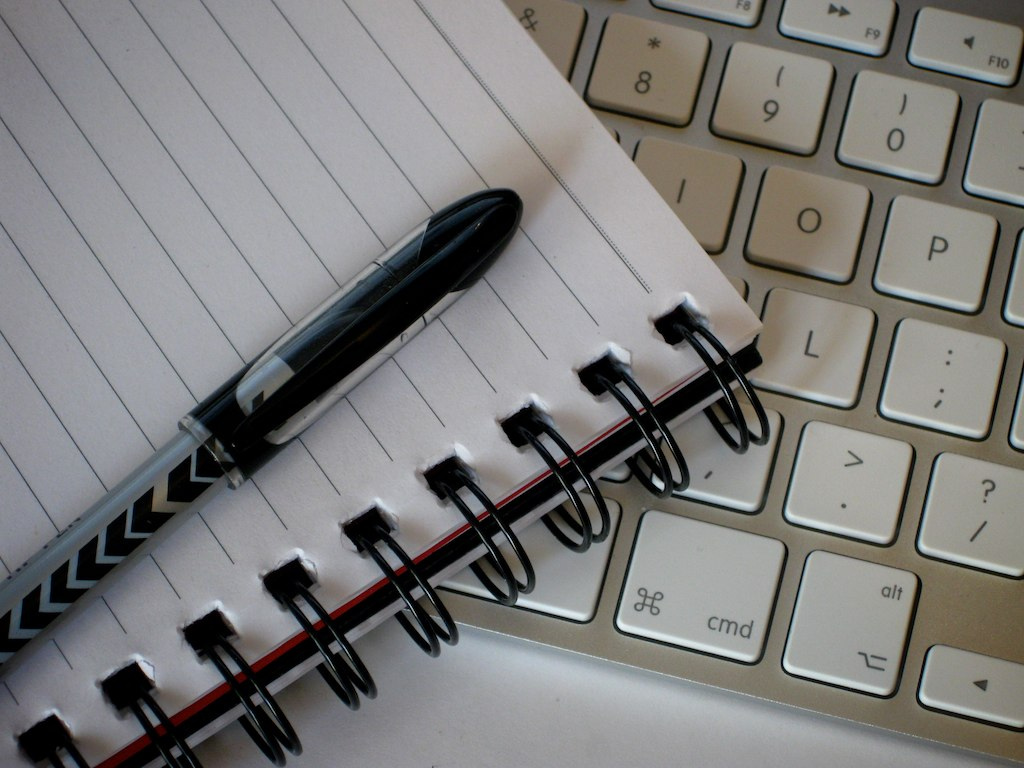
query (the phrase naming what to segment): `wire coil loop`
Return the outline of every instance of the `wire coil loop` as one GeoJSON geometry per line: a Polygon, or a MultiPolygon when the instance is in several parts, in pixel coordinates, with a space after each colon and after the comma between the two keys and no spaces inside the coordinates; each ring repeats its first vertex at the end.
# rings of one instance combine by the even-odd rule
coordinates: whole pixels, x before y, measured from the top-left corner
{"type": "Polygon", "coordinates": [[[359,550],[372,558],[405,604],[405,609],[396,614],[396,619],[414,642],[428,655],[434,657],[439,655],[441,641],[452,646],[458,642],[458,629],[451,615],[427,579],[420,572],[413,560],[395,540],[391,534],[393,529],[379,509],[373,508],[344,524],[343,529],[359,550]],[[431,605],[436,616],[431,616],[414,597],[405,582],[409,578],[422,592],[425,599],[431,605]],[[401,562],[402,575],[393,568],[379,549],[377,544],[382,544],[401,562]]]}
{"type": "Polygon", "coordinates": [[[295,731],[281,708],[249,664],[229,640],[236,634],[220,611],[214,610],[184,628],[185,638],[201,659],[207,659],[214,665],[238,700],[243,709],[243,715],[238,721],[263,754],[275,765],[282,766],[286,761],[284,749],[296,755],[301,754],[302,747],[295,731]],[[239,673],[232,672],[225,657],[233,662],[239,673]],[[253,704],[252,695],[258,696],[260,704],[253,704]]]}
{"type": "Polygon", "coordinates": [[[718,384],[723,396],[719,401],[736,434],[732,434],[711,405],[703,411],[715,430],[731,449],[738,453],[745,453],[750,444],[764,445],[769,437],[769,427],[767,413],[749,381],[734,358],[715,335],[711,333],[703,319],[681,304],[673,310],[655,321],[655,328],[671,346],[686,341],[700,357],[718,384]],[[759,434],[752,435],[729,379],[736,383],[753,410],[759,425],[759,434]],[[727,371],[725,375],[714,359],[712,352],[716,353],[727,371]]]}
{"type": "Polygon", "coordinates": [[[131,712],[140,724],[150,741],[169,768],[201,768],[200,763],[185,740],[152,695],[155,685],[138,662],[134,662],[109,675],[100,685],[108,699],[115,708],[131,712]],[[156,720],[155,725],[146,712],[147,709],[156,720]]]}
{"type": "Polygon", "coordinates": [[[690,475],[687,463],[677,442],[650,399],[636,381],[629,366],[609,353],[579,371],[580,380],[593,395],[609,394],[616,400],[642,433],[646,446],[625,461],[643,486],[650,492],[661,498],[667,498],[674,492],[683,490],[689,485],[690,475]],[[667,445],[679,475],[678,480],[662,448],[663,443],[667,445]],[[620,383],[631,393],[643,410],[638,409],[621,388],[620,383]]]}
{"type": "Polygon", "coordinates": [[[552,474],[558,481],[573,507],[575,514],[568,513],[563,503],[543,517],[542,521],[559,542],[574,552],[585,552],[592,544],[603,541],[610,534],[611,526],[610,515],[605,501],[593,478],[583,465],[579,456],[557,430],[549,417],[534,404],[530,404],[503,421],[501,426],[512,443],[518,447],[529,445],[538,453],[552,474]],[[586,507],[575,485],[577,478],[583,482],[595,504],[601,527],[595,532],[586,507]],[[542,441],[540,436],[547,436],[558,448],[574,471],[575,478],[560,464],[542,441]],[[559,525],[556,519],[569,529],[572,535],[566,533],[559,525]]]}
{"type": "Polygon", "coordinates": [[[38,763],[46,760],[52,768],[65,768],[65,764],[61,758],[61,752],[65,752],[77,768],[88,768],[88,764],[74,743],[70,732],[60,717],[55,714],[50,714],[17,736],[17,740],[20,748],[31,761],[38,763]]]}
{"type": "Polygon", "coordinates": [[[532,592],[536,583],[535,569],[520,540],[505,521],[501,512],[479,485],[472,469],[456,456],[451,456],[424,472],[429,488],[441,499],[447,499],[455,505],[478,536],[486,550],[483,560],[495,570],[504,582],[504,589],[498,586],[477,560],[468,566],[489,593],[501,604],[508,606],[516,604],[519,595],[532,592]],[[482,523],[458,492],[464,488],[475,497],[501,532],[519,563],[524,575],[523,581],[517,578],[512,567],[490,535],[485,531],[482,523]]]}
{"type": "Polygon", "coordinates": [[[330,688],[346,706],[355,711],[360,707],[360,692],[368,698],[374,698],[377,693],[376,684],[360,657],[343,633],[339,631],[329,613],[310,591],[316,581],[298,559],[294,559],[264,576],[264,584],[270,594],[290,612],[313,643],[323,659],[317,667],[318,672],[330,688]],[[299,605],[300,597],[320,621],[318,626],[314,624],[299,605]],[[332,650],[330,646],[332,642],[337,644],[339,651],[332,650]]]}

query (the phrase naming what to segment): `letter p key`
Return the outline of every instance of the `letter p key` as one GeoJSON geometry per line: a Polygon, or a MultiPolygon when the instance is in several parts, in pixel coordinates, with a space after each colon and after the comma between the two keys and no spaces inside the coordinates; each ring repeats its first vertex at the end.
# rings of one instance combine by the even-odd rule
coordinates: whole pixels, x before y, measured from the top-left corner
{"type": "Polygon", "coordinates": [[[927,257],[928,261],[931,261],[933,255],[944,253],[949,249],[949,241],[945,238],[939,235],[933,235],[930,243],[928,256],[927,257]]]}

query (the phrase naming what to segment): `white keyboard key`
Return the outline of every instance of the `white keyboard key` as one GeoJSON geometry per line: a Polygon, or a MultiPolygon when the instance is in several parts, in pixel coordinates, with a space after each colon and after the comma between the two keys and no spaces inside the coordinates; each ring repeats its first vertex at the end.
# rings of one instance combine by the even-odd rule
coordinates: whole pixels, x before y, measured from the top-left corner
{"type": "Polygon", "coordinates": [[[1024,495],[1024,470],[996,464],[956,454],[942,453],[934,462],[918,540],[918,550],[929,556],[1017,578],[1024,576],[1024,510],[1020,507],[1024,495]]]}
{"type": "Polygon", "coordinates": [[[886,174],[931,184],[940,182],[945,172],[953,131],[959,110],[959,98],[956,92],[950,89],[870,71],[862,71],[856,77],[839,144],[838,157],[844,163],[886,174]]]}
{"type": "Polygon", "coordinates": [[[920,702],[927,707],[1020,730],[1024,728],[1024,664],[1014,662],[943,645],[937,645],[930,648],[926,658],[918,695],[920,702]]]}
{"type": "Polygon", "coordinates": [[[740,26],[750,27],[757,24],[761,13],[763,0],[651,0],[653,5],[662,9],[686,13],[740,26]]]}
{"type": "Polygon", "coordinates": [[[1012,426],[1010,434],[1010,443],[1018,449],[1024,450],[1024,372],[1022,376],[1018,389],[1017,402],[1012,426]]]}
{"type": "Polygon", "coordinates": [[[1020,67],[1024,32],[1020,27],[935,8],[923,8],[917,15],[908,55],[909,61],[915,66],[1005,86],[1012,85],[1016,80],[1020,67]]]}
{"type": "Polygon", "coordinates": [[[1024,236],[1018,235],[1016,253],[1007,293],[1003,314],[1006,321],[1015,325],[1024,326],[1024,236]]]}
{"type": "Polygon", "coordinates": [[[989,99],[984,102],[979,111],[964,179],[964,188],[972,194],[1019,206],[1024,206],[1024,106],[997,100],[989,99]]]}
{"type": "Polygon", "coordinates": [[[728,280],[736,292],[745,300],[747,300],[749,292],[749,288],[747,284],[743,279],[734,277],[727,275],[728,280]]]}
{"type": "MultiPolygon", "coordinates": [[[[757,512],[763,505],[781,431],[782,421],[778,412],[766,408],[771,433],[768,442],[763,446],[751,445],[746,453],[738,454],[726,445],[704,417],[687,420],[674,435],[687,462],[691,475],[690,485],[680,496],[746,512],[757,512]]],[[[740,405],[749,423],[755,423],[752,408],[740,405]]]]}
{"type": "Polygon", "coordinates": [[[759,348],[765,362],[753,372],[752,381],[763,388],[843,408],[852,407],[858,400],[875,323],[875,314],[866,308],[777,287],[768,294],[762,317],[764,328],[760,337],[759,348]]]}
{"type": "Polygon", "coordinates": [[[885,293],[965,312],[980,310],[998,231],[998,224],[994,216],[906,196],[898,196],[891,205],[874,280],[875,288],[885,293]]]}
{"type": "Polygon", "coordinates": [[[729,53],[711,123],[713,131],[722,136],[764,145],[798,154],[811,154],[817,148],[826,107],[832,87],[834,69],[828,61],[752,44],[741,42],[733,45],[729,53]]]}
{"type": "Polygon", "coordinates": [[[720,253],[724,248],[744,170],[743,163],[735,156],[689,146],[681,143],[654,137],[644,137],[638,144],[635,159],[636,164],[705,250],[711,253],[720,253]]]}
{"type": "MultiPolygon", "coordinates": [[[[579,622],[590,621],[594,616],[615,534],[621,515],[621,507],[611,499],[607,499],[612,527],[611,532],[605,540],[595,543],[584,553],[574,553],[561,544],[542,524],[536,523],[517,534],[535,568],[537,583],[532,592],[520,596],[515,606],[579,622]]],[[[485,599],[494,599],[469,568],[465,568],[443,583],[444,587],[485,599]]],[[[506,543],[498,549],[513,566],[517,561],[506,543]]],[[[499,576],[492,575],[496,583],[501,584],[499,576]]]]}
{"type": "Polygon", "coordinates": [[[882,545],[891,543],[895,538],[913,458],[913,448],[907,443],[882,436],[816,421],[807,424],[803,431],[784,511],[785,519],[795,524],[882,545]]]}
{"type": "Polygon", "coordinates": [[[983,438],[989,430],[1006,352],[1005,344],[998,339],[914,319],[905,319],[898,324],[879,406],[882,415],[895,420],[975,439],[983,438]]]}
{"type": "Polygon", "coordinates": [[[600,475],[599,479],[615,483],[624,483],[629,481],[632,476],[632,469],[624,462],[606,470],[600,475]]]}
{"type": "Polygon", "coordinates": [[[896,9],[894,0],[849,0],[825,3],[820,0],[786,0],[779,26],[782,33],[788,36],[874,56],[881,56],[888,50],[896,9]]]}
{"type": "Polygon", "coordinates": [[[612,14],[606,23],[585,97],[591,106],[625,113],[682,127],[690,122],[710,46],[708,37],[702,33],[667,24],[621,14],[612,14]]]}
{"type": "Polygon", "coordinates": [[[766,171],[758,198],[757,206],[746,249],[746,255],[751,261],[790,270],[835,282],[846,282],[852,279],[870,203],[870,193],[865,186],[774,165],[766,171]]]}
{"type": "Polygon", "coordinates": [[[782,665],[791,674],[880,696],[888,696],[896,690],[918,588],[918,579],[912,572],[816,550],[806,560],[782,665]]]}
{"type": "Polygon", "coordinates": [[[569,79],[586,22],[586,13],[582,6],[568,0],[504,0],[507,6],[564,77],[569,79]]]}
{"type": "Polygon", "coordinates": [[[616,626],[623,632],[748,663],[761,658],[786,550],[781,541],[653,510],[643,514],[616,618],[616,626]]]}

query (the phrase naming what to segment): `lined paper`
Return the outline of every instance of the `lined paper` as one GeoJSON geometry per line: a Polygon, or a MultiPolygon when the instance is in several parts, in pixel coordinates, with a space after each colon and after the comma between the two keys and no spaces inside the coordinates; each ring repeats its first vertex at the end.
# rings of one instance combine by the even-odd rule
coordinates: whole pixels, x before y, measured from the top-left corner
{"type": "MultiPolygon", "coordinates": [[[[116,580],[0,681],[0,729],[16,734],[53,710],[71,724],[84,755],[96,762],[139,736],[138,723],[116,717],[95,683],[133,658],[152,662],[160,704],[172,714],[218,683],[218,676],[183,644],[179,627],[219,606],[239,631],[238,649],[253,660],[295,633],[294,621],[262,590],[259,576],[299,554],[316,565],[321,602],[338,606],[380,578],[372,563],[345,549],[338,523],[378,503],[398,516],[402,544],[419,552],[458,527],[459,514],[427,491],[421,472],[457,450],[477,469],[486,491],[500,499],[541,471],[539,460],[507,443],[496,422],[532,399],[544,404],[567,439],[578,446],[622,418],[615,405],[586,394],[573,372],[615,344],[629,352],[637,379],[652,394],[664,393],[700,370],[697,357],[666,347],[649,322],[687,296],[713,320],[713,331],[733,350],[753,340],[758,322],[703,252],[498,2],[446,3],[441,0],[117,0],[2,1],[0,9],[0,353],[0,488],[0,567],[9,573],[174,434],[180,416],[432,211],[471,191],[492,186],[513,187],[525,201],[521,232],[482,281],[242,488],[218,496],[116,580]]],[[[0,759],[16,765],[12,739],[0,740],[0,759]]]]}

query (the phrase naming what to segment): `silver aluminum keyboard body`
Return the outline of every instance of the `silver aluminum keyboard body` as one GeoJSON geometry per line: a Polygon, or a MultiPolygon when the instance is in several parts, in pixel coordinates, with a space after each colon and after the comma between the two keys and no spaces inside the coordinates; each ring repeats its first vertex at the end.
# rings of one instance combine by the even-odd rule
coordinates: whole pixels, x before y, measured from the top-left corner
{"type": "MultiPolygon", "coordinates": [[[[918,542],[934,464],[939,454],[955,454],[1018,470],[1024,467],[1024,453],[1010,442],[1024,369],[1024,329],[1004,317],[1007,289],[1024,223],[1024,208],[966,193],[963,181],[980,104],[988,98],[1024,105],[1024,90],[1017,75],[1009,88],[912,66],[907,55],[919,8],[928,5],[1024,27],[1024,3],[1008,0],[921,3],[899,0],[886,55],[875,57],[789,37],[780,32],[781,0],[765,0],[758,24],[750,28],[657,8],[644,0],[588,0],[585,23],[569,81],[580,95],[586,94],[608,15],[625,14],[703,33],[711,42],[688,124],[679,127],[598,108],[594,111],[632,157],[640,140],[655,137],[740,158],[743,164],[733,216],[728,220],[724,247],[713,259],[728,276],[744,281],[750,306],[762,313],[769,291],[783,289],[864,308],[873,313],[861,381],[853,381],[853,406],[828,404],[760,388],[763,404],[781,415],[778,446],[766,495],[753,512],[688,500],[657,500],[634,483],[604,485],[609,497],[621,502],[622,514],[592,618],[583,622],[550,616],[539,610],[504,609],[490,602],[452,593],[453,613],[465,623],[608,660],[1024,763],[1024,731],[924,707],[918,695],[926,656],[933,646],[948,646],[1024,665],[1024,580],[921,553],[918,542]],[[639,637],[619,629],[616,617],[630,605],[651,609],[654,592],[623,593],[643,513],[649,508],[782,542],[785,552],[762,649],[753,662],[639,637]],[[902,660],[878,661],[867,647],[861,653],[866,669],[896,664],[894,693],[874,693],[799,675],[783,662],[807,556],[819,551],[879,564],[907,574],[906,588],[917,590],[902,660]],[[893,439],[887,445],[909,445],[908,480],[898,505],[892,542],[883,531],[874,541],[788,521],[784,515],[804,426],[814,421],[893,439]],[[961,436],[882,415],[882,400],[897,325],[907,319],[973,333],[1005,344],[1005,359],[994,367],[998,393],[984,439],[961,436]],[[875,287],[875,273],[892,201],[902,195],[990,216],[998,224],[994,252],[986,272],[980,310],[967,312],[885,293],[875,287]],[[865,69],[955,91],[959,98],[951,147],[938,184],[924,183],[851,166],[836,157],[856,75],[865,69]],[[835,70],[815,151],[804,155],[716,135],[711,126],[727,60],[736,43],[746,43],[825,61],[835,70]],[[760,191],[768,169],[791,169],[867,188],[870,198],[852,265],[820,278],[786,264],[756,263],[747,255],[760,191]]],[[[971,491],[980,503],[1012,489],[985,478],[971,491]]],[[[1024,527],[1024,492],[1007,507],[1018,532],[1024,527]]],[[[802,352],[812,356],[819,341],[800,329],[802,352]]],[[[942,399],[926,376],[920,399],[942,399]]],[[[1024,152],[1006,159],[1024,167],[1024,152]]],[[[857,1],[833,5],[858,11],[857,1]]],[[[894,583],[889,594],[903,596],[902,587],[894,583]]],[[[540,4],[529,17],[543,21],[540,4]]],[[[778,107],[761,105],[765,116],[778,107]]]]}

